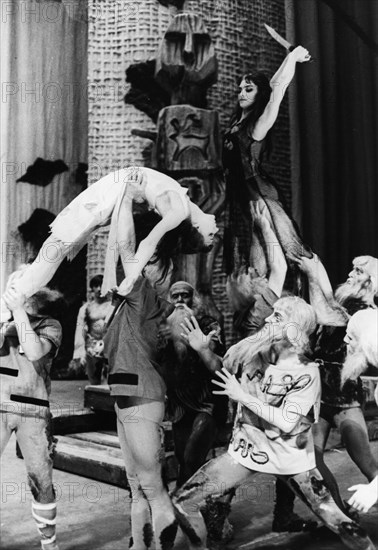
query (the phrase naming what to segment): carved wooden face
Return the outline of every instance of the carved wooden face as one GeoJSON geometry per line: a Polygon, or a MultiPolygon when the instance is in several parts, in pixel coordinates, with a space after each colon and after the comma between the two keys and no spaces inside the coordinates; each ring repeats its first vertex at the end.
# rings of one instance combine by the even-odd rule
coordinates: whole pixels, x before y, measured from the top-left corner
{"type": "Polygon", "coordinates": [[[217,64],[214,49],[209,35],[203,22],[199,16],[192,14],[179,14],[173,20],[169,26],[164,36],[160,49],[157,61],[156,70],[156,74],[160,80],[166,83],[169,81],[171,86],[178,85],[183,81],[199,84],[204,84],[210,81],[214,82],[216,78],[217,64]]]}

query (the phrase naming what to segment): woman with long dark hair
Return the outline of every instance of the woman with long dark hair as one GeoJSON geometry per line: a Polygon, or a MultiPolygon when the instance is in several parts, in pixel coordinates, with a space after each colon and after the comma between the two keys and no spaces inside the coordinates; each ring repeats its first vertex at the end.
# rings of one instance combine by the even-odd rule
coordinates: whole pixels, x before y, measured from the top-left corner
{"type": "Polygon", "coordinates": [[[254,228],[253,207],[254,201],[264,201],[270,214],[271,222],[288,262],[299,255],[312,255],[305,248],[292,221],[281,204],[279,193],[274,180],[264,169],[263,162],[270,150],[270,131],[276,121],[285,91],[294,76],[297,63],[302,63],[310,60],[310,55],[305,48],[299,46],[289,53],[278,70],[270,81],[262,72],[255,72],[244,75],[239,85],[238,103],[224,140],[223,159],[226,181],[226,201],[228,206],[229,220],[225,234],[225,251],[226,269],[228,273],[233,272],[236,263],[250,265],[257,269],[260,276],[267,275],[267,247],[258,228],[254,228]]]}

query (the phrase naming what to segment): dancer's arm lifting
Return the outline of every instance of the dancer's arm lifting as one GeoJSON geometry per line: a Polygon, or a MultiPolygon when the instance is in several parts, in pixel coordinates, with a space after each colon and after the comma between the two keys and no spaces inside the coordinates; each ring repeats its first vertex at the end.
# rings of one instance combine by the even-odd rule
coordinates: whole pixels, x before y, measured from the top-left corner
{"type": "Polygon", "coordinates": [[[263,113],[256,123],[253,133],[253,138],[258,141],[264,139],[267,133],[272,127],[276,121],[278,116],[280,106],[287,88],[294,76],[297,62],[302,63],[311,60],[308,50],[299,45],[291,52],[287,56],[275,74],[270,81],[272,92],[268,103],[263,113]]]}

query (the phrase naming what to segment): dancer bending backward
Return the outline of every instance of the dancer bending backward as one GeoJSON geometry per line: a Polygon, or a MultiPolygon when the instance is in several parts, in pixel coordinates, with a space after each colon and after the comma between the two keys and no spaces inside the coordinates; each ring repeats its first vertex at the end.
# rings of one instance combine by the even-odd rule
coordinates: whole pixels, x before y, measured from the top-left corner
{"type": "MultiPolygon", "coordinates": [[[[240,383],[234,374],[240,365],[239,344],[231,347],[224,360],[224,367],[215,383],[223,389],[214,393],[227,395],[238,403],[238,411],[228,452],[208,462],[177,492],[174,499],[178,519],[194,548],[206,548],[206,529],[200,510],[208,497],[216,498],[249,481],[255,473],[262,472],[276,475],[286,482],[327,526],[341,537],[346,547],[373,550],[373,544],[357,523],[348,518],[336,505],[319,472],[315,467],[315,456],[311,431],[312,415],[316,420],[320,399],[320,379],[317,365],[306,359],[310,334],[316,329],[316,318],[313,309],[303,299],[287,296],[276,301],[273,313],[267,320],[263,329],[250,338],[250,360],[243,362],[240,383]],[[268,368],[263,368],[268,361],[268,368]]],[[[245,342],[241,341],[242,349],[245,350],[245,342]]]]}
{"type": "Polygon", "coordinates": [[[0,343],[0,455],[3,452],[13,432],[14,432],[23,455],[28,476],[28,481],[33,498],[32,503],[32,513],[40,533],[42,550],[58,550],[55,533],[57,503],[52,480],[53,470],[54,445],[51,427],[51,415],[49,405],[49,396],[51,387],[50,372],[52,361],[58,350],[62,336],[62,327],[56,318],[65,302],[59,292],[44,288],[27,300],[20,292],[10,285],[4,296],[7,306],[12,313],[13,321],[1,324],[0,343]]]}
{"type": "Polygon", "coordinates": [[[299,46],[289,53],[276,73],[270,81],[261,71],[244,75],[240,82],[237,108],[225,137],[223,151],[223,163],[226,181],[226,199],[229,211],[229,223],[225,233],[225,256],[227,273],[234,272],[235,256],[240,263],[253,266],[262,276],[267,274],[267,258],[266,243],[260,229],[254,227],[253,202],[263,198],[268,209],[273,227],[287,259],[292,260],[298,256],[305,254],[311,257],[311,252],[307,252],[292,221],[281,205],[275,181],[264,169],[262,162],[269,151],[270,136],[269,132],[276,121],[284,94],[295,73],[296,65],[310,60],[310,55],[305,48],[299,46]]]}
{"type": "MultiPolygon", "coordinates": [[[[117,291],[125,296],[132,288],[134,283],[153,256],[160,241],[169,232],[176,230],[176,239],[172,241],[172,233],[170,245],[177,252],[191,253],[209,250],[213,243],[214,235],[218,231],[214,216],[202,212],[187,196],[187,189],[182,187],[173,179],[157,171],[145,167],[121,169],[106,176],[89,187],[74,199],[57,217],[51,226],[51,234],[44,244],[35,261],[16,282],[17,287],[27,298],[49,282],[61,263],[66,257],[73,258],[95,230],[110,223],[110,227],[102,292],[104,294],[116,285],[115,273],[119,255],[127,276],[117,291]],[[133,213],[125,204],[125,198],[139,202],[144,202],[162,218],[141,242],[135,252],[135,236],[130,240],[128,225],[133,223],[133,213]]],[[[6,308],[2,302],[2,314],[6,316],[6,308]]]]}

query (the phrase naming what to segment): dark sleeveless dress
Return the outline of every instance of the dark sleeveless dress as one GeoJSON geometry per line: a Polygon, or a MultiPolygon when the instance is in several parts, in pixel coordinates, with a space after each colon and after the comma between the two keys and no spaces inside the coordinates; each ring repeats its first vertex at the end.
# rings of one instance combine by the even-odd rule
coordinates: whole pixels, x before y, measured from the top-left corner
{"type": "Polygon", "coordinates": [[[274,226],[275,232],[284,252],[286,259],[290,261],[294,257],[298,255],[305,255],[312,258],[312,253],[307,246],[303,244],[297,228],[282,204],[276,182],[263,168],[262,161],[266,148],[265,140],[259,141],[254,140],[252,136],[253,129],[246,119],[240,123],[233,125],[225,135],[223,147],[223,164],[226,182],[226,201],[227,217],[224,241],[225,268],[227,273],[231,273],[238,265],[250,265],[251,235],[255,230],[249,202],[263,199],[270,213],[274,226]]]}

